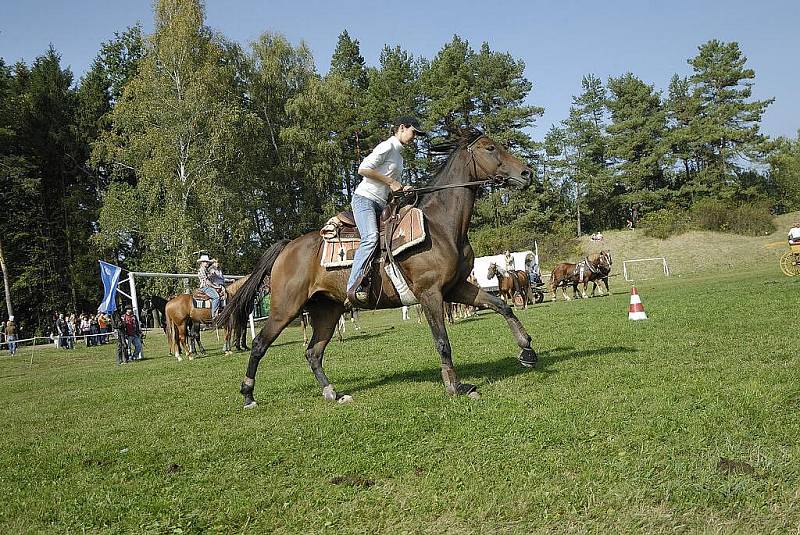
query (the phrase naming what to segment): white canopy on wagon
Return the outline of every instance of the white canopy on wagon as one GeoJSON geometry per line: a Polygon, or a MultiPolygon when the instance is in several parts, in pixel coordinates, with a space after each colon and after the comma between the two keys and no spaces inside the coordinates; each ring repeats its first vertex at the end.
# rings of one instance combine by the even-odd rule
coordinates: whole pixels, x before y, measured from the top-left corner
{"type": "MultiPolygon", "coordinates": [[[[475,258],[473,271],[481,288],[487,291],[493,292],[498,290],[497,277],[491,280],[487,279],[487,274],[489,267],[492,262],[496,263],[501,269],[505,270],[505,258],[504,254],[499,254],[475,258]]],[[[527,251],[511,252],[514,259],[515,270],[528,270],[539,273],[538,246],[537,252],[531,251],[527,251]],[[528,264],[525,263],[528,258],[528,264]]]]}

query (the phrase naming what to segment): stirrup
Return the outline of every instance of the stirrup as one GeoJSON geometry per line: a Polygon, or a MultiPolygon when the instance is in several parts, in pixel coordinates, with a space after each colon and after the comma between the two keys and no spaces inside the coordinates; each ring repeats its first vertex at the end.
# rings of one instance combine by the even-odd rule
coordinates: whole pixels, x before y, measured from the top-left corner
{"type": "Polygon", "coordinates": [[[361,288],[350,288],[347,293],[347,300],[349,301],[352,308],[367,308],[368,304],[369,296],[369,292],[361,288]]]}

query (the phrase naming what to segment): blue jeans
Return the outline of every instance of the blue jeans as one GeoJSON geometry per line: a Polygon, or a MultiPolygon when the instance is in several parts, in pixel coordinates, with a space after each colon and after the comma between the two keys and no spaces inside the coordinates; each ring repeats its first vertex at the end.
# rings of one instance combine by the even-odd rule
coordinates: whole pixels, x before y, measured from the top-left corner
{"type": "Polygon", "coordinates": [[[205,293],[210,297],[212,302],[211,314],[213,318],[216,314],[220,300],[220,296],[216,289],[208,287],[202,289],[204,293],[205,293]]]}
{"type": "Polygon", "coordinates": [[[141,338],[137,335],[126,335],[127,342],[129,348],[133,348],[130,352],[130,359],[139,360],[143,358],[142,349],[142,345],[141,338]]]}
{"type": "Polygon", "coordinates": [[[16,339],[17,339],[16,335],[8,335],[7,338],[8,348],[11,356],[14,356],[16,352],[16,339]]]}
{"type": "Polygon", "coordinates": [[[348,282],[348,290],[352,288],[360,276],[364,274],[368,262],[379,243],[379,216],[384,207],[375,201],[354,193],[351,205],[355,221],[361,237],[360,245],[355,254],[351,272],[348,282]]]}

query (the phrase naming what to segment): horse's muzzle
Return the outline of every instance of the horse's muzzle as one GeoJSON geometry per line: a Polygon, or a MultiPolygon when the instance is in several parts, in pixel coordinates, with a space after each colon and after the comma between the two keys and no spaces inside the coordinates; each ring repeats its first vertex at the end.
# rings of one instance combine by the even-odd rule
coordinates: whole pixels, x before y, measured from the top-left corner
{"type": "Polygon", "coordinates": [[[519,176],[510,176],[506,177],[506,182],[510,185],[514,187],[519,190],[527,189],[530,185],[532,180],[532,172],[528,169],[524,169],[519,176]]]}

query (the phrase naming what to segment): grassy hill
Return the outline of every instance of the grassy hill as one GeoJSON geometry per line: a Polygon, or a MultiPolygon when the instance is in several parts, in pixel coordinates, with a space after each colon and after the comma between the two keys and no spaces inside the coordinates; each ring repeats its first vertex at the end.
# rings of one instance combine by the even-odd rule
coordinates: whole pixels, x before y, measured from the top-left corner
{"type": "MultiPolygon", "coordinates": [[[[778,258],[787,250],[786,237],[788,230],[794,222],[800,220],[800,211],[778,216],[774,219],[775,231],[768,235],[755,237],[704,231],[692,231],[663,240],[647,237],[642,231],[614,230],[603,232],[604,238],[601,242],[592,241],[587,235],[583,237],[580,244],[584,254],[596,252],[602,249],[610,250],[614,256],[616,271],[622,272],[622,260],[655,257],[666,257],[672,274],[681,275],[695,272],[712,271],[737,270],[761,266],[772,266],[779,272],[778,258]]],[[[542,259],[546,268],[552,266],[550,259],[542,259]]]]}

